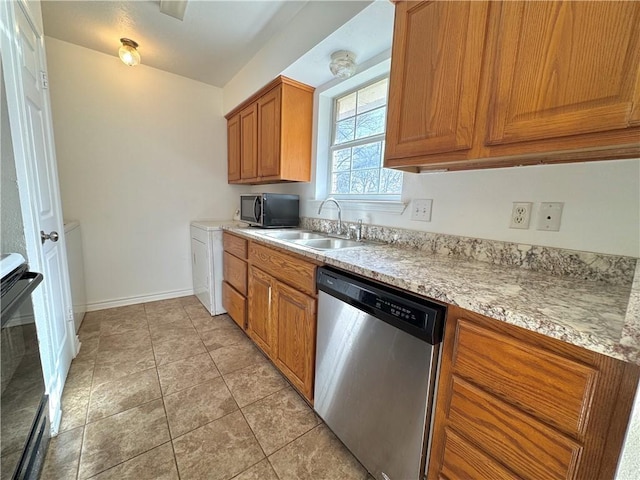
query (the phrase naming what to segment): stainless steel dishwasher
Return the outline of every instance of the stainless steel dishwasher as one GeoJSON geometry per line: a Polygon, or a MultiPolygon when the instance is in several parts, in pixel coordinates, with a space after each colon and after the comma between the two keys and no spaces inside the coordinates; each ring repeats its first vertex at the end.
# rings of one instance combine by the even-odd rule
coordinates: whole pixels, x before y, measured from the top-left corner
{"type": "Polygon", "coordinates": [[[377,480],[419,480],[425,473],[435,382],[446,307],[384,285],[324,267],[318,270],[317,283],[319,291],[314,408],[323,420],[377,480]]]}

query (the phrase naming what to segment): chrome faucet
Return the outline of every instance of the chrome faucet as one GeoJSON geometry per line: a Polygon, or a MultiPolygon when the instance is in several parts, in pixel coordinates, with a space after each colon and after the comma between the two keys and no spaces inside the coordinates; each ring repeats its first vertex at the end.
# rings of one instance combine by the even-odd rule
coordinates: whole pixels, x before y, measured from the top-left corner
{"type": "Polygon", "coordinates": [[[335,198],[331,197],[330,197],[321,202],[318,211],[318,215],[320,214],[322,209],[326,202],[332,202],[336,205],[338,212],[338,219],[337,234],[340,235],[342,234],[342,228],[341,211],[341,207],[339,203],[335,198]]]}

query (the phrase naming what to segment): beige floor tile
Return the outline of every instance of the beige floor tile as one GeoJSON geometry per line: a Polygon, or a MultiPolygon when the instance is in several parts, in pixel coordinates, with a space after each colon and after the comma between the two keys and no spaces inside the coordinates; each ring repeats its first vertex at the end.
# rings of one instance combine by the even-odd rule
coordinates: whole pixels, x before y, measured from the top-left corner
{"type": "Polygon", "coordinates": [[[237,405],[222,378],[217,378],[208,382],[200,384],[164,397],[165,408],[172,438],[176,438],[205,424],[222,417],[238,409],[237,405]]]}
{"type": "Polygon", "coordinates": [[[269,459],[265,459],[241,473],[235,477],[233,477],[233,480],[279,480],[268,460],[269,459]]]}
{"type": "Polygon", "coordinates": [[[147,329],[147,325],[146,316],[143,314],[136,314],[132,316],[128,315],[118,316],[111,319],[107,319],[100,322],[100,337],[123,334],[147,329]]]}
{"type": "Polygon", "coordinates": [[[154,401],[86,425],[79,470],[79,479],[85,479],[169,441],[169,433],[163,406],[161,399],[154,401]]]}
{"type": "Polygon", "coordinates": [[[92,391],[88,409],[87,422],[91,422],[135,407],[161,397],[161,393],[156,368],[150,369],[131,374],[113,381],[96,386],[92,391]]]}
{"type": "Polygon", "coordinates": [[[208,353],[203,353],[194,356],[158,367],[158,373],[163,395],[167,395],[221,376],[208,353]]]}
{"type": "Polygon", "coordinates": [[[88,337],[80,338],[80,349],[74,360],[78,361],[81,360],[95,360],[98,352],[99,338],[98,336],[88,337]]]}
{"type": "Polygon", "coordinates": [[[263,449],[266,455],[269,455],[307,432],[319,424],[320,420],[313,411],[293,389],[289,387],[243,408],[242,412],[263,449]]]}
{"type": "Polygon", "coordinates": [[[109,357],[112,352],[130,349],[147,349],[151,347],[151,337],[148,328],[140,329],[125,333],[102,337],[99,340],[97,359],[99,361],[106,356],[109,357]]]}
{"type": "Polygon", "coordinates": [[[98,337],[100,333],[100,320],[98,316],[92,317],[90,315],[97,314],[97,312],[90,312],[85,314],[85,317],[78,331],[78,334],[80,341],[89,340],[87,339],[98,337]]]}
{"type": "Polygon", "coordinates": [[[92,379],[95,366],[95,359],[88,359],[82,358],[78,355],[72,362],[65,382],[64,388],[74,389],[74,388],[91,386],[92,379]]]}
{"type": "Polygon", "coordinates": [[[173,441],[179,472],[182,479],[198,479],[217,480],[228,479],[252,466],[264,458],[263,452],[239,410],[213,422],[207,424],[178,438],[173,441]]]}
{"type": "Polygon", "coordinates": [[[192,326],[191,321],[183,306],[173,306],[168,308],[153,311],[147,314],[147,318],[149,325],[159,325],[174,324],[177,326],[192,326]]]}
{"type": "Polygon", "coordinates": [[[192,317],[191,319],[192,323],[196,329],[199,333],[220,328],[230,327],[237,326],[236,324],[228,315],[224,314],[224,315],[213,316],[192,317]]]}
{"type": "Polygon", "coordinates": [[[224,377],[226,383],[239,406],[243,407],[272,394],[288,386],[287,382],[283,377],[271,364],[268,360],[264,360],[255,364],[227,374],[224,377]]]}
{"type": "Polygon", "coordinates": [[[201,304],[197,305],[188,305],[184,307],[186,312],[192,320],[195,318],[211,318],[211,313],[201,304]]]}
{"type": "Polygon", "coordinates": [[[244,343],[251,344],[252,342],[242,330],[236,326],[227,327],[200,332],[200,336],[208,351],[211,351],[222,347],[244,343]]]}
{"type": "Polygon", "coordinates": [[[181,299],[177,298],[162,300],[153,302],[145,303],[144,306],[145,312],[148,314],[155,314],[163,310],[182,307],[181,299]]]}
{"type": "Polygon", "coordinates": [[[132,348],[105,353],[104,355],[99,353],[96,363],[93,379],[93,387],[105,382],[112,381],[125,376],[151,368],[156,367],[153,351],[150,345],[148,347],[132,348]]]}
{"type": "Polygon", "coordinates": [[[219,348],[210,352],[213,360],[221,374],[226,374],[263,361],[265,358],[258,349],[252,344],[246,343],[219,348]]]}
{"type": "Polygon", "coordinates": [[[63,432],[85,425],[91,389],[90,385],[75,387],[70,388],[65,386],[61,400],[62,414],[59,430],[59,432],[63,432]]]}
{"type": "Polygon", "coordinates": [[[153,349],[156,362],[158,366],[170,363],[202,353],[207,352],[199,337],[197,335],[183,338],[178,338],[171,340],[154,344],[153,349]]]}
{"type": "Polygon", "coordinates": [[[50,441],[42,472],[41,480],[75,480],[77,476],[78,463],[81,451],[84,427],[79,427],[59,434],[50,441]]]}
{"type": "Polygon", "coordinates": [[[168,442],[145,453],[112,468],[91,478],[94,480],[177,480],[179,479],[171,442],[168,442]]]}
{"type": "Polygon", "coordinates": [[[320,424],[312,430],[270,456],[269,459],[280,480],[329,480],[333,479],[348,480],[365,480],[368,474],[364,468],[324,424],[320,424]]]}
{"type": "Polygon", "coordinates": [[[188,295],[190,296],[179,297],[180,302],[182,306],[202,306],[202,304],[198,298],[194,295],[188,295]]]}
{"type": "Polygon", "coordinates": [[[21,452],[20,451],[5,455],[0,458],[0,479],[10,479],[14,472],[14,470],[21,457],[21,452]]]}
{"type": "Polygon", "coordinates": [[[178,325],[171,323],[173,324],[159,324],[161,325],[152,324],[150,328],[152,343],[155,344],[169,341],[173,341],[189,337],[199,337],[195,329],[190,323],[178,325]]]}

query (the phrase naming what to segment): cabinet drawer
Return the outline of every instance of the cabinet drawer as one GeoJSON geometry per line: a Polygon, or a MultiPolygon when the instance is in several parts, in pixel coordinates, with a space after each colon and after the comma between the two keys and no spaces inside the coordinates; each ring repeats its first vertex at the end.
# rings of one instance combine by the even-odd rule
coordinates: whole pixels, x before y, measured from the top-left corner
{"type": "Polygon", "coordinates": [[[311,295],[316,295],[315,281],[316,265],[299,259],[291,255],[279,252],[270,248],[251,242],[249,248],[249,261],[253,264],[258,265],[261,269],[288,284],[311,295]]]}
{"type": "Polygon", "coordinates": [[[230,317],[244,330],[246,327],[246,298],[237,291],[225,281],[222,282],[222,300],[223,306],[227,311],[230,317]]]}
{"type": "Polygon", "coordinates": [[[588,410],[591,403],[597,377],[597,371],[591,367],[563,357],[515,338],[486,329],[464,319],[459,320],[456,333],[458,346],[453,357],[453,373],[494,394],[507,402],[515,405],[538,418],[574,436],[582,434],[586,427],[588,410]],[[553,379],[553,381],[542,381],[542,379],[553,379]],[[510,359],[507,364],[503,359],[510,359]]]}
{"type": "Polygon", "coordinates": [[[224,264],[224,271],[223,269],[224,280],[234,287],[237,291],[246,296],[247,292],[247,263],[228,253],[229,252],[224,252],[223,260],[224,264]]]}
{"type": "Polygon", "coordinates": [[[247,240],[236,236],[227,232],[224,232],[223,239],[223,247],[225,251],[230,253],[241,259],[247,259],[247,240]]]}

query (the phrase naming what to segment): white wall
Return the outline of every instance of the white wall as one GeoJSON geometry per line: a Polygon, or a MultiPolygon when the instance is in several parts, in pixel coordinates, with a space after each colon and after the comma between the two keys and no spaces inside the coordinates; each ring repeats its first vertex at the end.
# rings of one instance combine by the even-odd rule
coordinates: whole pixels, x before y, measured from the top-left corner
{"type": "Polygon", "coordinates": [[[229,219],[237,206],[240,189],[226,184],[226,122],[222,115],[222,90],[211,86],[145,66],[126,67],[118,58],[47,37],[46,43],[54,127],[64,214],[66,218],[80,221],[83,231],[87,298],[90,308],[103,307],[148,300],[155,296],[175,296],[192,291],[189,222],[201,218],[229,219]]]}
{"type": "Polygon", "coordinates": [[[371,1],[353,1],[325,2],[320,1],[308,2],[292,20],[278,35],[274,37],[224,86],[224,113],[228,112],[283,72],[284,70],[354,16],[370,5],[371,1]]]}

